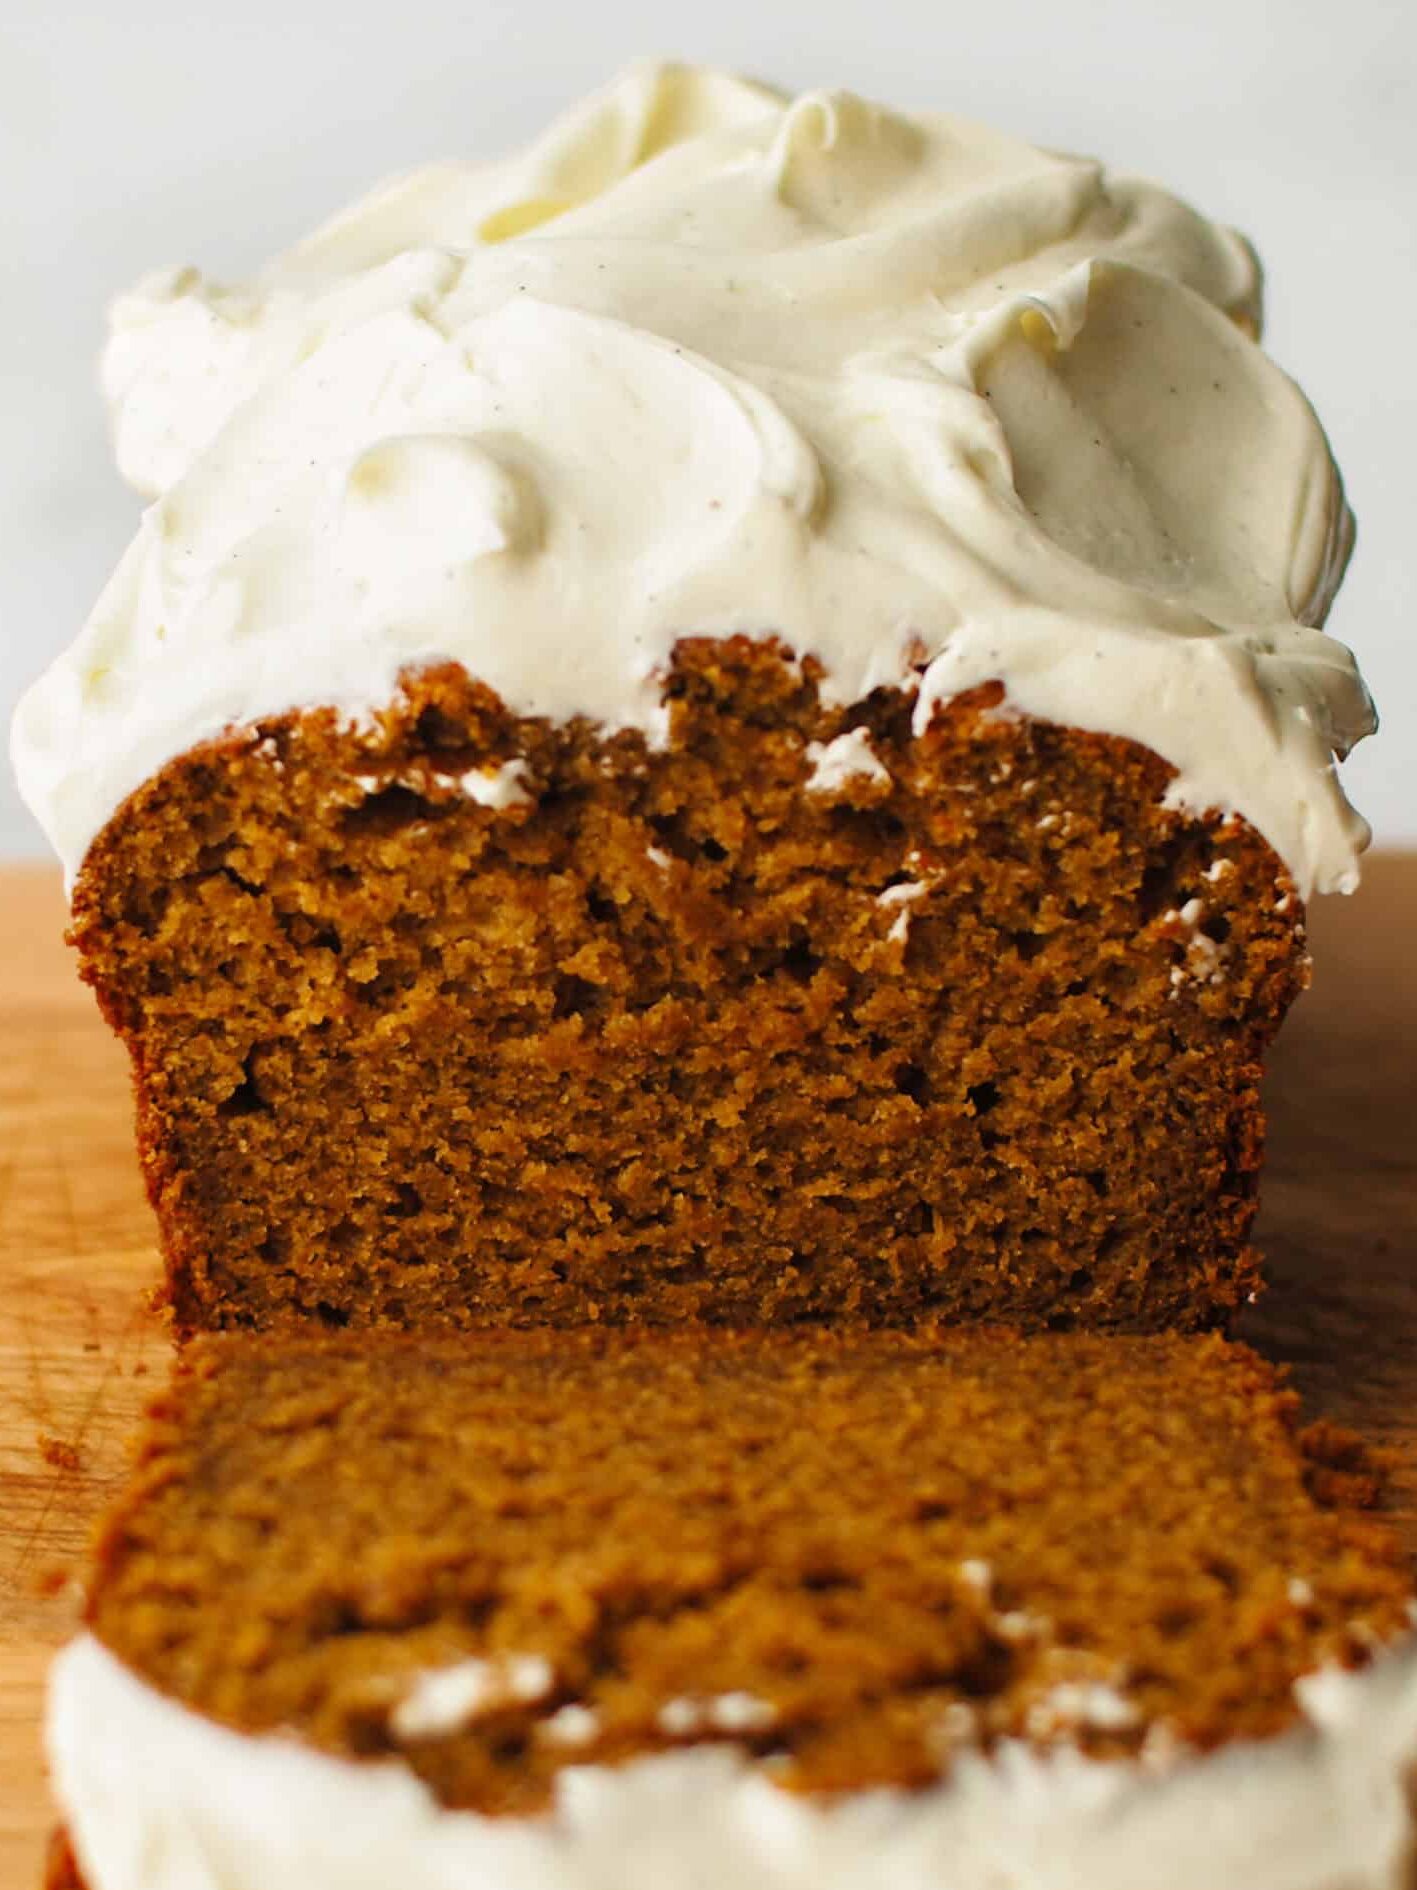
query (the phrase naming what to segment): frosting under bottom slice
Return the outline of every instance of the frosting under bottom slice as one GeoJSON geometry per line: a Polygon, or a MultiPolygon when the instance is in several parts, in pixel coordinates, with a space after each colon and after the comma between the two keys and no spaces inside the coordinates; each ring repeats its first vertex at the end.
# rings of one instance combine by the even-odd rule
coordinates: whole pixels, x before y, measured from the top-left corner
{"type": "Polygon", "coordinates": [[[199,1718],[137,1680],[95,1641],[84,1638],[62,1655],[56,1669],[50,1735],[55,1771],[90,1867],[90,1890],[479,1890],[961,1890],[1217,1890],[1403,1890],[1412,1836],[1401,1775],[1417,1740],[1417,1661],[1409,1651],[1360,1676],[1327,1676],[1312,1692],[1314,1722],[1266,1745],[1238,1746],[1156,1775],[1132,1764],[1005,1746],[990,1759],[965,1755],[945,1784],[910,1795],[885,1789],[824,1803],[782,1792],[732,1748],[705,1748],[563,1773],[554,1811],[527,1822],[446,1809],[396,1761],[366,1766],[313,1753],[281,1736],[244,1737],[199,1718]]]}

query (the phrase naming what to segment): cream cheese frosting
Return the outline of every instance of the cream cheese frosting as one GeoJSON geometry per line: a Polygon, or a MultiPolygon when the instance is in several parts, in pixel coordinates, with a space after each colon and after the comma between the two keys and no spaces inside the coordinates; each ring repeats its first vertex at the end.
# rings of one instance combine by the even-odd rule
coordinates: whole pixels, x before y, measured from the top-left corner
{"type": "Polygon", "coordinates": [[[305,1890],[322,1883],[358,1890],[664,1890],[730,1885],[739,1890],[1082,1890],[1203,1890],[1244,1884],[1248,1890],[1402,1890],[1413,1838],[1403,1775],[1417,1741],[1417,1656],[1408,1645],[1358,1674],[1326,1671],[1299,1683],[1305,1723],[1284,1737],[1203,1756],[1173,1750],[1156,1763],[1091,1761],[1066,1745],[1046,1757],[1019,1743],[961,1757],[938,1787],[908,1794],[879,1790],[826,1802],[787,1794],[732,1745],[711,1744],[612,1767],[567,1766],[551,1813],[527,1820],[447,1810],[398,1762],[361,1763],[324,1756],[283,1735],[243,1736],[195,1715],[140,1681],[89,1635],[61,1654],[53,1673],[47,1738],[53,1779],[90,1890],[305,1890]]]}
{"type": "Polygon", "coordinates": [[[690,66],[638,64],[507,162],[436,164],[382,187],[237,289],[220,289],[191,268],[150,277],[117,303],[103,370],[122,471],[152,504],[80,638],[35,685],[16,713],[13,751],[22,789],[72,875],[120,802],[174,755],[233,726],[316,704],[361,717],[390,700],[406,666],[451,658],[491,685],[515,712],[665,734],[662,676],[683,634],[774,634],[824,664],[829,697],[850,703],[884,682],[914,688],[921,727],[942,697],[999,678],[1017,711],[1144,742],[1173,765],[1172,805],[1240,812],[1273,844],[1303,891],[1351,887],[1367,832],[1340,790],[1333,762],[1374,724],[1351,654],[1319,629],[1347,558],[1352,526],[1322,430],[1301,394],[1259,348],[1260,273],[1248,245],[1157,188],[945,116],[903,117],[840,90],[796,97],[690,66]]]}

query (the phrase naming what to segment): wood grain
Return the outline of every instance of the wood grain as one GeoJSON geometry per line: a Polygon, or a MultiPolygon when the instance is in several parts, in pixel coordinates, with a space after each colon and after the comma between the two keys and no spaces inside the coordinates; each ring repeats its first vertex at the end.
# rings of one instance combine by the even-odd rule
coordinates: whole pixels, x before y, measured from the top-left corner
{"type": "Polygon", "coordinates": [[[125,1439],[154,1375],[165,1368],[165,1345],[159,1323],[147,1308],[156,1268],[153,1229],[133,1158],[125,1056],[102,1024],[61,940],[66,913],[56,874],[48,870],[11,868],[0,872],[0,1390],[0,1886],[12,1890],[37,1886],[49,1816],[36,1735],[43,1673],[51,1649],[70,1629],[76,1600],[66,1580],[81,1561],[92,1517],[122,1472],[125,1439]]]}
{"type": "MultiPolygon", "coordinates": [[[[37,1886],[49,1818],[37,1740],[43,1667],[74,1621],[74,1579],[93,1517],[123,1472],[126,1437],[166,1357],[166,1337],[148,1302],[158,1273],[152,1227],[132,1156],[126,1068],[62,947],[63,903],[56,877],[45,869],[0,870],[0,1578],[0,1890],[37,1886]]],[[[1397,1454],[1396,1511],[1417,1550],[1417,855],[1376,858],[1356,899],[1322,901],[1313,912],[1317,983],[1288,1026],[1272,1067],[1270,1162],[1262,1227],[1274,1285],[1246,1322],[1246,1336],[1291,1364],[1311,1408],[1363,1429],[1397,1454]]]]}

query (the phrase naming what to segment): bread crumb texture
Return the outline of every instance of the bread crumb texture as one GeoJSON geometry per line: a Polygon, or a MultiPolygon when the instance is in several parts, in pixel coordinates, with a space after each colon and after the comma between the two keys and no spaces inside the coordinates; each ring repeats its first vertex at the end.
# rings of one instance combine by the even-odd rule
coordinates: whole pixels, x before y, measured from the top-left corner
{"type": "Polygon", "coordinates": [[[1361,1666],[1407,1629],[1409,1584],[1395,1537],[1362,1509],[1377,1488],[1373,1466],[1355,1440],[1326,1428],[1304,1433],[1272,1367],[1215,1336],[1041,1334],[978,1327],[931,1331],[603,1331],[216,1337],[194,1341],[153,1413],[134,1477],[103,1529],[89,1604],[91,1628],[142,1679],[200,1713],[251,1734],[287,1730],[326,1752],[365,1761],[397,1753],[445,1805],[526,1816],[549,1804],[559,1769],[720,1741],[745,1750],[784,1788],[819,1794],[936,1782],[958,1754],[1012,1739],[1165,1765],[1186,1752],[1281,1733],[1298,1722],[1294,1680],[1321,1665],[1361,1666]]]}
{"type": "Polygon", "coordinates": [[[364,726],[307,710],[180,756],[127,801],[93,847],[76,889],[72,935],[105,1011],[132,1051],[142,1154],[180,1328],[256,1327],[313,1314],[331,1325],[907,1322],[924,1315],[1145,1330],[1217,1325],[1258,1286],[1249,1238],[1261,1150],[1261,1056],[1306,973],[1301,904],[1271,849],[1239,819],[1191,818],[1162,805],[1171,771],[1149,749],[1012,715],[995,684],[943,705],[915,736],[910,693],[886,688],[848,709],[824,701],[819,671],[771,642],[686,640],[665,683],[667,740],[518,718],[455,666],[409,674],[394,705],[364,726]]]}

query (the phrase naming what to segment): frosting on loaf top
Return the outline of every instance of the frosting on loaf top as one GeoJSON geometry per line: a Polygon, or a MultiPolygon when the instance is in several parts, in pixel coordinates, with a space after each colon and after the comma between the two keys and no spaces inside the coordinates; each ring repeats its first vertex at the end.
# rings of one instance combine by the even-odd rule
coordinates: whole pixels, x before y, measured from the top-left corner
{"type": "Polygon", "coordinates": [[[515,712],[636,728],[663,739],[662,673],[683,634],[773,634],[824,664],[829,697],[850,703],[883,683],[915,688],[919,726],[942,697],[999,678],[1016,710],[1146,743],[1175,767],[1174,805],[1240,812],[1273,844],[1304,891],[1351,887],[1368,830],[1343,797],[1332,761],[1374,725],[1353,657],[1320,626],[1351,546],[1351,522],[1322,430],[1298,389],[1257,346],[1261,278],[1250,248],[1160,189],[946,116],[904,117],[845,92],[782,94],[711,70],[645,62],[566,114],[521,155],[493,164],[434,164],[383,186],[235,290],[186,269],[150,276],[116,304],[103,370],[123,473],[152,503],[83,633],[21,702],[13,738],[20,785],[73,876],[93,838],[126,796],[175,754],[236,724],[319,703],[359,716],[391,699],[406,665],[452,658],[492,686],[515,712]]]}

